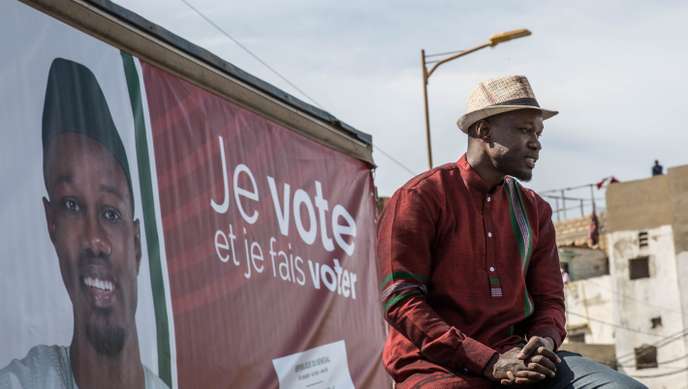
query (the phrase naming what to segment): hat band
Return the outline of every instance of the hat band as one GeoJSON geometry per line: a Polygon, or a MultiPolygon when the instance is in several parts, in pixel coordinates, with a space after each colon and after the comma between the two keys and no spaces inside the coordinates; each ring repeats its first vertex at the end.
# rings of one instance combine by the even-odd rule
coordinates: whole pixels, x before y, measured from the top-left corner
{"type": "Polygon", "coordinates": [[[540,107],[536,99],[534,98],[520,98],[516,99],[508,100],[506,101],[493,104],[494,105],[516,105],[533,106],[540,107]]]}

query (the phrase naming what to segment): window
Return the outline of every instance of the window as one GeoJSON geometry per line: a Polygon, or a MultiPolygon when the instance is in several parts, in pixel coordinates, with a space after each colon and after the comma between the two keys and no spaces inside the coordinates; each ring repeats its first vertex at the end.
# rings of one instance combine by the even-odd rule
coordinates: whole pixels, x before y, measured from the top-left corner
{"type": "Polygon", "coordinates": [[[655,346],[647,345],[643,345],[634,349],[636,362],[636,369],[641,369],[654,368],[658,367],[657,358],[657,349],[655,346]]]}
{"type": "Polygon", "coordinates": [[[648,242],[648,232],[646,231],[642,231],[638,233],[638,244],[640,248],[647,247],[648,247],[649,243],[648,242]]]}
{"type": "Polygon", "coordinates": [[[662,320],[661,316],[657,316],[659,317],[654,317],[650,319],[651,321],[651,326],[653,329],[662,326],[662,320]]]}
{"type": "Polygon", "coordinates": [[[572,343],[585,343],[585,332],[577,332],[579,333],[568,334],[567,337],[568,341],[572,343]]]}
{"type": "Polygon", "coordinates": [[[644,257],[639,257],[629,260],[629,274],[630,280],[633,280],[642,278],[646,278],[650,277],[649,266],[649,256],[642,256],[644,257]]]}
{"type": "Polygon", "coordinates": [[[600,264],[598,264],[594,265],[594,269],[597,275],[606,275],[610,274],[609,265],[609,259],[607,256],[604,261],[600,264]]]}
{"type": "Polygon", "coordinates": [[[567,325],[567,334],[566,339],[571,343],[585,343],[585,338],[586,332],[590,330],[587,324],[582,324],[580,325],[567,325]]]}

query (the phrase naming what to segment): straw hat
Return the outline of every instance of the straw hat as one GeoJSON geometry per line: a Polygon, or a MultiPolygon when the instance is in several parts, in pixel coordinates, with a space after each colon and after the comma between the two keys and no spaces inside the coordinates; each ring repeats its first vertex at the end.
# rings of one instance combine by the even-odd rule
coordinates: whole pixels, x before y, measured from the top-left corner
{"type": "Polygon", "coordinates": [[[460,129],[466,133],[472,124],[488,117],[507,112],[523,109],[533,109],[541,111],[544,119],[550,118],[559,112],[540,108],[531,87],[526,77],[519,75],[512,75],[481,82],[471,93],[468,99],[466,113],[458,119],[457,124],[460,129]]]}

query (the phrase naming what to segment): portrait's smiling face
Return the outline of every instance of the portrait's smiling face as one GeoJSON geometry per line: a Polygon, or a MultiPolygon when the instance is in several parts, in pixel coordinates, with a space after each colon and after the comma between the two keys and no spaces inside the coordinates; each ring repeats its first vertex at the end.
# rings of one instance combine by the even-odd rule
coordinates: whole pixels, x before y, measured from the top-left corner
{"type": "Polygon", "coordinates": [[[84,331],[87,339],[99,353],[113,356],[119,354],[130,332],[135,330],[135,314],[137,302],[137,277],[140,260],[140,240],[138,220],[134,220],[129,188],[125,174],[113,155],[100,144],[83,135],[71,133],[64,133],[53,137],[45,154],[45,178],[49,196],[44,202],[49,233],[58,257],[62,278],[73,305],[75,332],[84,331]]]}

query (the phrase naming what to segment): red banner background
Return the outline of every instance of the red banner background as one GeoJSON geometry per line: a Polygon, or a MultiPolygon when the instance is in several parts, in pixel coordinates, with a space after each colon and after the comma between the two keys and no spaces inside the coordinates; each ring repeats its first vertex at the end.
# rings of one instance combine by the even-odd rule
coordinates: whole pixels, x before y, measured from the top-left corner
{"type": "Polygon", "coordinates": [[[147,64],[142,64],[151,122],[174,321],[179,387],[184,388],[267,388],[279,386],[272,359],[340,340],[345,341],[351,378],[357,388],[383,388],[389,385],[380,363],[384,332],[379,299],[374,252],[375,218],[373,187],[370,166],[311,140],[266,118],[147,64]],[[321,280],[319,290],[315,285],[312,269],[326,265],[335,270],[334,258],[341,266],[336,290],[331,292],[321,280]],[[224,151],[229,200],[226,212],[217,212],[210,202],[223,203],[225,197],[222,146],[224,151]],[[333,212],[337,205],[342,206],[355,222],[355,238],[346,235],[347,217],[333,212]],[[281,233],[279,214],[284,216],[285,204],[290,208],[287,237],[281,233]],[[334,237],[333,225],[340,225],[341,245],[334,237]],[[285,183],[290,187],[289,202],[284,202],[285,183]],[[306,239],[296,229],[299,215],[306,239]],[[349,272],[347,293],[345,272],[349,272]],[[269,176],[275,184],[271,192],[269,176]]]}

